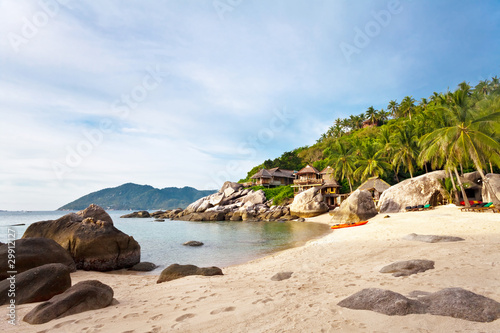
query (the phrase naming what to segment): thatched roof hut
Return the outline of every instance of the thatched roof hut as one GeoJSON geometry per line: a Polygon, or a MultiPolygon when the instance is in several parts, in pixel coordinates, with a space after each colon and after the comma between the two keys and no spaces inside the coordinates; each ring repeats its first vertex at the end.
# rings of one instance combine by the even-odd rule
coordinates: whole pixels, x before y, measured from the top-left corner
{"type": "Polygon", "coordinates": [[[272,176],[269,172],[269,171],[265,169],[261,169],[261,170],[252,176],[251,179],[271,179],[272,177],[272,176]]]}
{"type": "Polygon", "coordinates": [[[391,187],[388,183],[376,176],[377,177],[372,177],[370,178],[358,187],[359,190],[367,190],[374,193],[375,197],[379,197],[381,193],[391,187]]]}
{"type": "Polygon", "coordinates": [[[311,174],[315,174],[318,175],[319,173],[319,171],[315,168],[313,166],[307,165],[307,166],[303,168],[299,171],[298,170],[297,175],[311,174]]]}

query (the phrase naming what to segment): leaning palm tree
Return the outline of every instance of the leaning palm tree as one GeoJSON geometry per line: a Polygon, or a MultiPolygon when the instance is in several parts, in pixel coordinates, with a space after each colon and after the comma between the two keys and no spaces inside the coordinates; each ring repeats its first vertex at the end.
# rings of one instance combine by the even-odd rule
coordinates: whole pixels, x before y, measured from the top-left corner
{"type": "MultiPolygon", "coordinates": [[[[488,133],[491,126],[497,126],[500,121],[500,110],[485,116],[479,116],[473,109],[469,108],[467,102],[468,94],[466,90],[460,89],[450,95],[452,103],[447,107],[442,107],[442,111],[448,115],[449,119],[449,125],[435,130],[423,136],[420,140],[421,147],[424,147],[424,151],[432,150],[437,154],[443,154],[449,159],[453,159],[459,162],[471,161],[479,173],[487,190],[492,194],[492,200],[494,204],[500,206],[500,201],[495,195],[488,180],[484,177],[483,168],[485,158],[494,156],[495,161],[500,158],[500,143],[488,133]]],[[[429,157],[428,153],[425,154],[429,157]]]]}
{"type": "Polygon", "coordinates": [[[347,149],[346,145],[338,141],[336,145],[336,149],[337,153],[335,156],[336,161],[334,167],[335,171],[335,175],[339,180],[347,179],[350,187],[350,192],[352,192],[352,178],[354,173],[355,165],[355,160],[353,155],[351,151],[347,149]]]}

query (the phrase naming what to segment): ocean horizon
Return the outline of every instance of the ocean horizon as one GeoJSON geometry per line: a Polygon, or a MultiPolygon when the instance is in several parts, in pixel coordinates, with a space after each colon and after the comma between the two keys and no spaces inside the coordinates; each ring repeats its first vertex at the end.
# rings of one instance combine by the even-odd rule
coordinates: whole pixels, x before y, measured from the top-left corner
{"type": "MultiPolygon", "coordinates": [[[[117,211],[109,210],[108,213],[111,217],[116,228],[133,237],[141,245],[141,260],[155,263],[160,267],[149,274],[159,274],[161,270],[171,264],[191,264],[203,267],[211,266],[224,267],[240,264],[289,248],[303,245],[309,240],[319,238],[330,231],[329,226],[322,224],[291,221],[287,222],[237,222],[229,221],[207,222],[200,222],[169,220],[162,222],[156,222],[154,218],[119,218],[131,211],[117,211]],[[202,247],[189,247],[181,244],[192,240],[204,242],[202,247]]],[[[0,211],[0,242],[6,242],[8,238],[7,227],[15,231],[16,239],[22,238],[23,234],[30,224],[40,221],[57,219],[72,211],[0,211]]]]}

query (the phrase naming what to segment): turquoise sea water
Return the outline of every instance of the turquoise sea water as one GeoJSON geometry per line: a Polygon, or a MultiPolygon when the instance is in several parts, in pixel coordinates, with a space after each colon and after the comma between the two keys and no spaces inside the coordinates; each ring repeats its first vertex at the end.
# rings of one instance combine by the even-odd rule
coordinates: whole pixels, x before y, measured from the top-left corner
{"type": "MultiPolygon", "coordinates": [[[[199,266],[212,266],[225,267],[246,262],[250,260],[265,256],[273,252],[304,244],[308,240],[320,237],[330,231],[329,226],[320,224],[297,222],[199,222],[175,221],[155,222],[153,218],[123,219],[119,217],[130,211],[108,211],[116,227],[123,232],[134,237],[141,246],[141,261],[149,261],[159,265],[160,269],[174,263],[185,264],[193,264],[199,266]],[[205,245],[200,247],[190,247],[181,245],[190,240],[202,241],[205,245]]],[[[68,213],[59,211],[45,211],[43,212],[0,212],[0,242],[6,242],[8,238],[8,229],[14,230],[17,238],[21,238],[24,232],[31,223],[44,220],[56,219],[68,213]],[[17,224],[25,224],[20,226],[6,227],[17,224]]],[[[152,274],[160,274],[158,268],[152,274]]]]}

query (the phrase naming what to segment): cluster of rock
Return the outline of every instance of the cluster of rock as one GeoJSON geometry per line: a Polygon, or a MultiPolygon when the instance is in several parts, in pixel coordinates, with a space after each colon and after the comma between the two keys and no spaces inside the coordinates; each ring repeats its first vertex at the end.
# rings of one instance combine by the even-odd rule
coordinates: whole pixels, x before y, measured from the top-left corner
{"type": "Polygon", "coordinates": [[[402,316],[410,314],[427,314],[446,316],[472,321],[481,322],[490,322],[500,318],[500,304],[494,300],[460,288],[447,288],[434,293],[413,292],[408,297],[392,291],[375,288],[368,288],[350,296],[338,303],[339,306],[359,310],[369,310],[389,315],[398,315],[402,316]]]}
{"type": "MultiPolygon", "coordinates": [[[[52,239],[42,238],[29,238],[15,240],[16,258],[16,268],[17,274],[13,275],[8,274],[7,261],[0,261],[0,306],[11,303],[10,291],[15,284],[15,300],[17,305],[29,303],[42,302],[28,313],[23,320],[31,324],[40,324],[69,315],[105,307],[109,305],[113,299],[113,290],[108,286],[96,281],[84,281],[72,286],[70,273],[76,270],[75,262],[67,251],[52,239]]],[[[7,257],[8,248],[7,244],[0,244],[0,255],[7,257]]]]}
{"type": "Polygon", "coordinates": [[[150,215],[158,219],[166,219],[192,221],[285,221],[294,220],[300,217],[291,213],[289,207],[283,206],[273,206],[271,202],[267,200],[262,190],[254,191],[250,189],[246,189],[240,184],[227,181],[218,192],[200,199],[192,203],[185,210],[179,209],[155,212],[150,215]]]}
{"type": "Polygon", "coordinates": [[[112,219],[103,208],[96,205],[90,205],[89,207],[76,213],[70,213],[56,220],[43,221],[34,223],[29,226],[22,237],[24,239],[37,238],[41,237],[53,240],[69,253],[75,264],[77,269],[104,271],[114,270],[131,267],[140,262],[140,247],[133,237],[127,235],[114,227],[112,219]]]}

